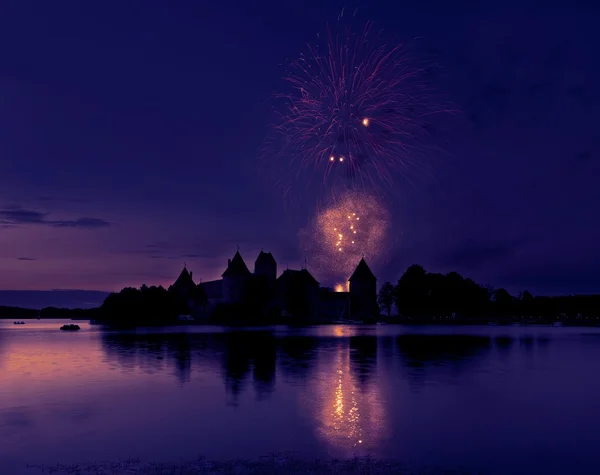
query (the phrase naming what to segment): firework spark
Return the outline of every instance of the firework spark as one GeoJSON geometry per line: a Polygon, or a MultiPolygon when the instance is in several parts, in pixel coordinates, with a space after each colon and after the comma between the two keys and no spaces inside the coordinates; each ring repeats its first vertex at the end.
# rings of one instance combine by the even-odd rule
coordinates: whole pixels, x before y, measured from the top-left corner
{"type": "MultiPolygon", "coordinates": [[[[365,192],[345,192],[332,200],[331,204],[320,211],[312,221],[300,234],[301,243],[306,252],[316,276],[325,283],[345,283],[362,257],[365,256],[371,263],[377,261],[385,242],[390,221],[389,213],[377,198],[365,192]]],[[[338,284],[345,288],[346,284],[338,284]]]]}
{"type": "Polygon", "coordinates": [[[285,104],[277,113],[277,119],[272,128],[265,157],[273,170],[281,177],[284,171],[289,173],[288,190],[296,181],[305,185],[317,177],[322,177],[322,184],[329,185],[341,183],[354,189],[386,187],[395,190],[395,175],[397,171],[404,173],[423,169],[422,153],[427,147],[430,126],[434,116],[448,110],[436,105],[424,81],[425,68],[414,68],[401,46],[390,47],[380,42],[380,36],[372,31],[372,24],[368,23],[361,34],[353,34],[349,28],[342,34],[335,34],[329,29],[326,47],[308,46],[308,54],[293,62],[286,80],[291,86],[292,92],[275,96],[285,104]]]}

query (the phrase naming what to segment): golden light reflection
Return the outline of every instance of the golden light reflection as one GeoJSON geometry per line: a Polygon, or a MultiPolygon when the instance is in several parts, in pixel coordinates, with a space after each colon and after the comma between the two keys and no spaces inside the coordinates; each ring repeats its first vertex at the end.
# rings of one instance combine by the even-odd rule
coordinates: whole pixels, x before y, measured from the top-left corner
{"type": "Polygon", "coordinates": [[[352,373],[350,361],[350,350],[348,340],[344,339],[338,346],[333,355],[324,355],[319,358],[332,358],[332,361],[319,361],[315,392],[305,399],[315,419],[318,437],[328,444],[331,453],[342,456],[358,456],[370,454],[376,454],[378,445],[388,430],[379,384],[375,381],[359,387],[356,377],[352,373]]]}

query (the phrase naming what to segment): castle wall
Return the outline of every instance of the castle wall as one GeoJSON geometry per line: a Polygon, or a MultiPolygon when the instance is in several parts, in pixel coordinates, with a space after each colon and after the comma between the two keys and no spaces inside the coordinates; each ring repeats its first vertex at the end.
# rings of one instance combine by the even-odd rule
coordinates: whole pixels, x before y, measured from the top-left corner
{"type": "Polygon", "coordinates": [[[231,277],[224,277],[222,280],[222,291],[223,301],[229,303],[238,303],[242,301],[245,295],[246,287],[250,278],[243,276],[233,276],[231,277]]]}

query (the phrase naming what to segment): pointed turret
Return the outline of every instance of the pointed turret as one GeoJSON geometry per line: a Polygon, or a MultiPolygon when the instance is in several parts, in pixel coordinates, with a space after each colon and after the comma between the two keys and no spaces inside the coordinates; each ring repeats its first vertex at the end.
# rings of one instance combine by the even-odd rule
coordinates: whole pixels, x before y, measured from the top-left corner
{"type": "Polygon", "coordinates": [[[252,275],[238,250],[232,259],[228,260],[228,264],[227,268],[222,275],[222,294],[226,302],[231,303],[240,303],[246,294],[248,282],[252,277],[252,275]]]}
{"type": "Polygon", "coordinates": [[[195,284],[192,278],[192,274],[188,271],[186,266],[185,265],[179,276],[174,283],[173,286],[174,287],[191,286],[195,286],[195,284]]]}
{"type": "Polygon", "coordinates": [[[196,286],[192,278],[192,273],[188,271],[185,265],[179,276],[174,283],[170,286],[168,290],[176,296],[180,303],[182,307],[188,309],[185,311],[189,311],[189,302],[193,292],[196,286]]]}
{"type": "Polygon", "coordinates": [[[366,282],[373,281],[377,280],[375,276],[367,264],[363,257],[360,261],[351,277],[349,279],[350,282],[362,281],[366,282]]]}
{"type": "Polygon", "coordinates": [[[252,275],[245,263],[238,250],[232,259],[228,261],[228,265],[227,269],[223,272],[222,277],[246,277],[252,275]]]}

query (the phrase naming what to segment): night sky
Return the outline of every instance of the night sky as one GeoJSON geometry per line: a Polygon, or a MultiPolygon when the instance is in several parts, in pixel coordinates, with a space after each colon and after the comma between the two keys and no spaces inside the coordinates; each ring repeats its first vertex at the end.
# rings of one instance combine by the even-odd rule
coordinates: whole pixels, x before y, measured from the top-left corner
{"type": "MultiPolygon", "coordinates": [[[[110,1],[96,2],[3,1],[0,17],[0,241],[0,288],[11,290],[77,289],[110,291],[141,283],[170,285],[186,262],[196,280],[217,278],[238,246],[250,267],[260,249],[273,252],[281,269],[300,266],[304,260],[297,233],[315,211],[309,204],[287,212],[271,183],[258,171],[259,154],[272,113],[273,92],[284,87],[284,64],[298,56],[339,14],[345,3],[321,1],[289,2],[110,1]]],[[[556,0],[539,9],[531,2],[417,0],[373,3],[358,8],[356,22],[372,20],[423,60],[437,62],[435,86],[459,111],[445,119],[444,145],[432,173],[400,184],[401,196],[393,206],[393,231],[384,261],[374,269],[380,281],[397,280],[409,264],[419,263],[432,272],[455,270],[483,284],[539,294],[600,293],[600,194],[597,184],[600,168],[600,95],[600,8],[591,1],[556,0]]]]}

